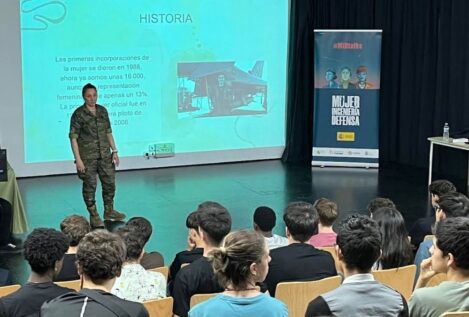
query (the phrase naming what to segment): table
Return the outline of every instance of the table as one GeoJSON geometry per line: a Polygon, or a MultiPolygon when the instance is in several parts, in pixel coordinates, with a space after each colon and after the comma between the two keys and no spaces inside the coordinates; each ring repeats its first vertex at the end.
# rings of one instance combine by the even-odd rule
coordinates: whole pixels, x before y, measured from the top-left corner
{"type": "Polygon", "coordinates": [[[12,233],[17,234],[22,234],[28,232],[28,227],[25,213],[24,208],[15,173],[12,167],[8,164],[7,170],[8,176],[8,182],[0,182],[0,197],[7,201],[11,204],[13,213],[13,220],[12,233]]]}
{"type": "MultiPolygon", "coordinates": [[[[444,140],[443,137],[431,137],[427,139],[430,141],[429,162],[429,171],[428,184],[430,185],[432,180],[432,176],[433,146],[436,145],[453,148],[469,152],[469,144],[463,143],[452,143],[453,139],[451,138],[447,141],[444,140]]],[[[469,187],[469,158],[468,161],[468,171],[467,184],[469,187]]]]}

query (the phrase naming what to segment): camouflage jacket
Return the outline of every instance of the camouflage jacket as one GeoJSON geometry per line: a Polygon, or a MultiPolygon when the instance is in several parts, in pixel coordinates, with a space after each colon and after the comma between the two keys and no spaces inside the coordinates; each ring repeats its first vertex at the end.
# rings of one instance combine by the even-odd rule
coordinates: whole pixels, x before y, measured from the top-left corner
{"type": "Polygon", "coordinates": [[[93,115],[84,104],[74,111],[71,118],[69,138],[71,139],[77,139],[81,160],[86,160],[103,158],[111,156],[111,150],[107,135],[108,133],[112,133],[112,131],[108,113],[105,107],[96,104],[96,115],[93,115]]]}

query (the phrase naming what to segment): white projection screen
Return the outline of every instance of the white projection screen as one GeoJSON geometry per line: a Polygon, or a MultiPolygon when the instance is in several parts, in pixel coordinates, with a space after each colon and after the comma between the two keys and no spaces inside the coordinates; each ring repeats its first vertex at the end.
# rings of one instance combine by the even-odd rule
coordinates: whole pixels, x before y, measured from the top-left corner
{"type": "Polygon", "coordinates": [[[171,0],[123,0],[77,1],[23,0],[0,2],[0,30],[2,75],[0,79],[0,147],[8,149],[8,159],[19,177],[73,173],[75,169],[68,135],[71,113],[82,104],[81,89],[87,82],[98,86],[98,103],[107,108],[121,159],[119,170],[279,158],[285,146],[286,73],[288,34],[288,0],[171,0]]]}

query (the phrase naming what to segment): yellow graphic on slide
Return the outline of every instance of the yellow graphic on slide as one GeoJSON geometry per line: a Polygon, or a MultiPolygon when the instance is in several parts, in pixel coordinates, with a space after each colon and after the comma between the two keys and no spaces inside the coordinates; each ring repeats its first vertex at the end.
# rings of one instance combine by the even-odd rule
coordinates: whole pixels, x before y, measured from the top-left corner
{"type": "Polygon", "coordinates": [[[355,141],[355,132],[337,132],[337,141],[342,141],[351,142],[355,141]]]}

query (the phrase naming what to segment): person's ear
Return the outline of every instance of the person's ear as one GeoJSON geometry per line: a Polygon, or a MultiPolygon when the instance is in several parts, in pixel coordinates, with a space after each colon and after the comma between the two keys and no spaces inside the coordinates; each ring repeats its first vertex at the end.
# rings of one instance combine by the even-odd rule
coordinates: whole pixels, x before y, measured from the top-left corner
{"type": "Polygon", "coordinates": [[[287,238],[290,238],[291,236],[290,231],[289,233],[288,227],[285,227],[285,234],[287,238]]]}
{"type": "Polygon", "coordinates": [[[254,261],[253,263],[251,263],[250,267],[250,271],[252,275],[257,277],[258,273],[258,270],[257,265],[254,261]]]}
{"type": "Polygon", "coordinates": [[[448,268],[453,266],[455,265],[455,261],[454,257],[452,253],[448,253],[447,258],[447,266],[448,268]]]}

